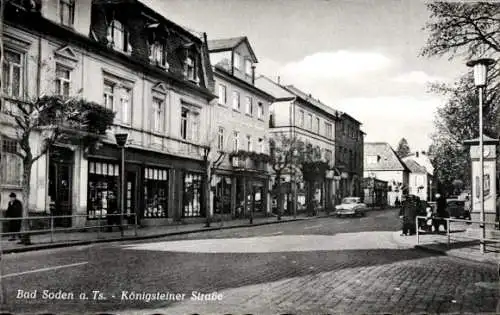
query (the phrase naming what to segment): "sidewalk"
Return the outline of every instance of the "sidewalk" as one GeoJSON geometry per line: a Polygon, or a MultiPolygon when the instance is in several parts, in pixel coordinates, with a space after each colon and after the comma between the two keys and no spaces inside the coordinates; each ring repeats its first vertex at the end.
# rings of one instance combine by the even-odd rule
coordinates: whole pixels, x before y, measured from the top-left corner
{"type": "Polygon", "coordinates": [[[23,252],[44,249],[92,244],[96,243],[157,238],[172,235],[179,235],[207,231],[219,230],[273,224],[297,221],[325,217],[326,213],[320,213],[314,217],[309,217],[304,214],[297,215],[295,220],[292,216],[283,216],[281,222],[274,216],[259,218],[254,218],[253,224],[249,224],[249,219],[239,219],[221,222],[212,222],[210,227],[205,227],[205,223],[187,224],[177,224],[173,225],[140,227],[137,228],[137,235],[133,225],[124,229],[124,235],[122,239],[120,232],[116,226],[113,228],[113,232],[96,231],[72,232],[66,232],[62,231],[51,234],[50,233],[34,235],[31,235],[31,239],[32,245],[26,245],[18,244],[17,241],[8,241],[7,237],[2,238],[0,242],[2,253],[10,253],[23,252]]]}
{"type": "Polygon", "coordinates": [[[485,254],[481,254],[480,250],[479,233],[470,230],[471,226],[464,223],[460,224],[454,222],[450,231],[450,243],[448,246],[448,238],[446,232],[432,233],[419,232],[419,242],[417,243],[417,235],[407,236],[401,236],[401,231],[394,232],[393,237],[396,242],[405,246],[411,246],[420,249],[463,259],[492,264],[496,265],[500,263],[500,243],[487,242],[485,254]]]}

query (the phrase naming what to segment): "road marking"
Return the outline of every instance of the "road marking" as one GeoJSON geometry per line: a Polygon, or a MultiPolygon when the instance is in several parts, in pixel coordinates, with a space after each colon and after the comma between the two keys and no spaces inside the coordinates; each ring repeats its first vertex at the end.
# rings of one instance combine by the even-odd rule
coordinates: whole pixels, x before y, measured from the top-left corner
{"type": "Polygon", "coordinates": [[[57,266],[44,268],[26,271],[25,272],[13,273],[4,275],[0,277],[1,278],[5,278],[19,276],[27,274],[55,270],[65,268],[74,267],[86,264],[88,264],[88,262],[79,262],[81,263],[76,263],[72,264],[64,265],[57,266]]]}
{"type": "Polygon", "coordinates": [[[282,231],[278,231],[280,232],[271,233],[273,234],[265,234],[261,236],[274,236],[279,235],[285,233],[282,231]]]}
{"type": "Polygon", "coordinates": [[[321,224],[318,225],[306,227],[303,229],[312,229],[322,227],[324,226],[321,224]]]}

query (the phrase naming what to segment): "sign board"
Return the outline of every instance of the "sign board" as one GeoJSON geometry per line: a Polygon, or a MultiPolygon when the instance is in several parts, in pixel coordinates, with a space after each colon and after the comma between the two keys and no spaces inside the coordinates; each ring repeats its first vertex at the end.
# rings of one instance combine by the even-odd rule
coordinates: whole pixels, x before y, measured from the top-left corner
{"type": "MultiPolygon", "coordinates": [[[[489,174],[485,174],[484,177],[483,188],[484,186],[484,197],[487,197],[490,193],[490,176],[489,174]]],[[[476,197],[479,198],[480,196],[480,187],[479,176],[476,176],[476,197]]]]}
{"type": "Polygon", "coordinates": [[[331,170],[330,170],[326,172],[325,177],[329,179],[335,178],[334,177],[334,172],[331,170]]]}
{"type": "Polygon", "coordinates": [[[344,172],[342,172],[341,177],[345,179],[347,179],[349,177],[348,173],[344,172]]]}

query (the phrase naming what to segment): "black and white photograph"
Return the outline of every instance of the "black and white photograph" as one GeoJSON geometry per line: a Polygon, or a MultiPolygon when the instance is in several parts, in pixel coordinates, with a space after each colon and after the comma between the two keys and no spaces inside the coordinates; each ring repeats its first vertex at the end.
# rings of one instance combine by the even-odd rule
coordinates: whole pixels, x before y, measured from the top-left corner
{"type": "Polygon", "coordinates": [[[500,314],[500,1],[368,0],[0,0],[0,314],[230,315],[427,314],[500,314]]]}

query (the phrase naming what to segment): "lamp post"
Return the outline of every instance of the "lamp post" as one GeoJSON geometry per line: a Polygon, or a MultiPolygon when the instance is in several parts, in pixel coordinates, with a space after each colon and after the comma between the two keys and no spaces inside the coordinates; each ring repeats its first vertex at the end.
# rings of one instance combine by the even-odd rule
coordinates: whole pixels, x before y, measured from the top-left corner
{"type": "Polygon", "coordinates": [[[480,248],[482,254],[485,250],[485,245],[484,241],[486,234],[484,220],[485,222],[484,201],[484,173],[483,130],[483,94],[487,81],[487,67],[496,62],[492,59],[488,58],[481,58],[483,59],[472,60],[466,63],[467,67],[472,67],[474,72],[474,85],[478,88],[479,98],[479,145],[480,149],[479,156],[480,161],[479,176],[479,193],[480,209],[481,233],[480,248]]]}
{"type": "Polygon", "coordinates": [[[115,133],[115,139],[118,146],[121,150],[121,156],[120,179],[120,191],[119,195],[120,199],[120,224],[121,236],[124,237],[123,224],[124,217],[125,197],[125,147],[128,137],[128,133],[115,133]]]}

